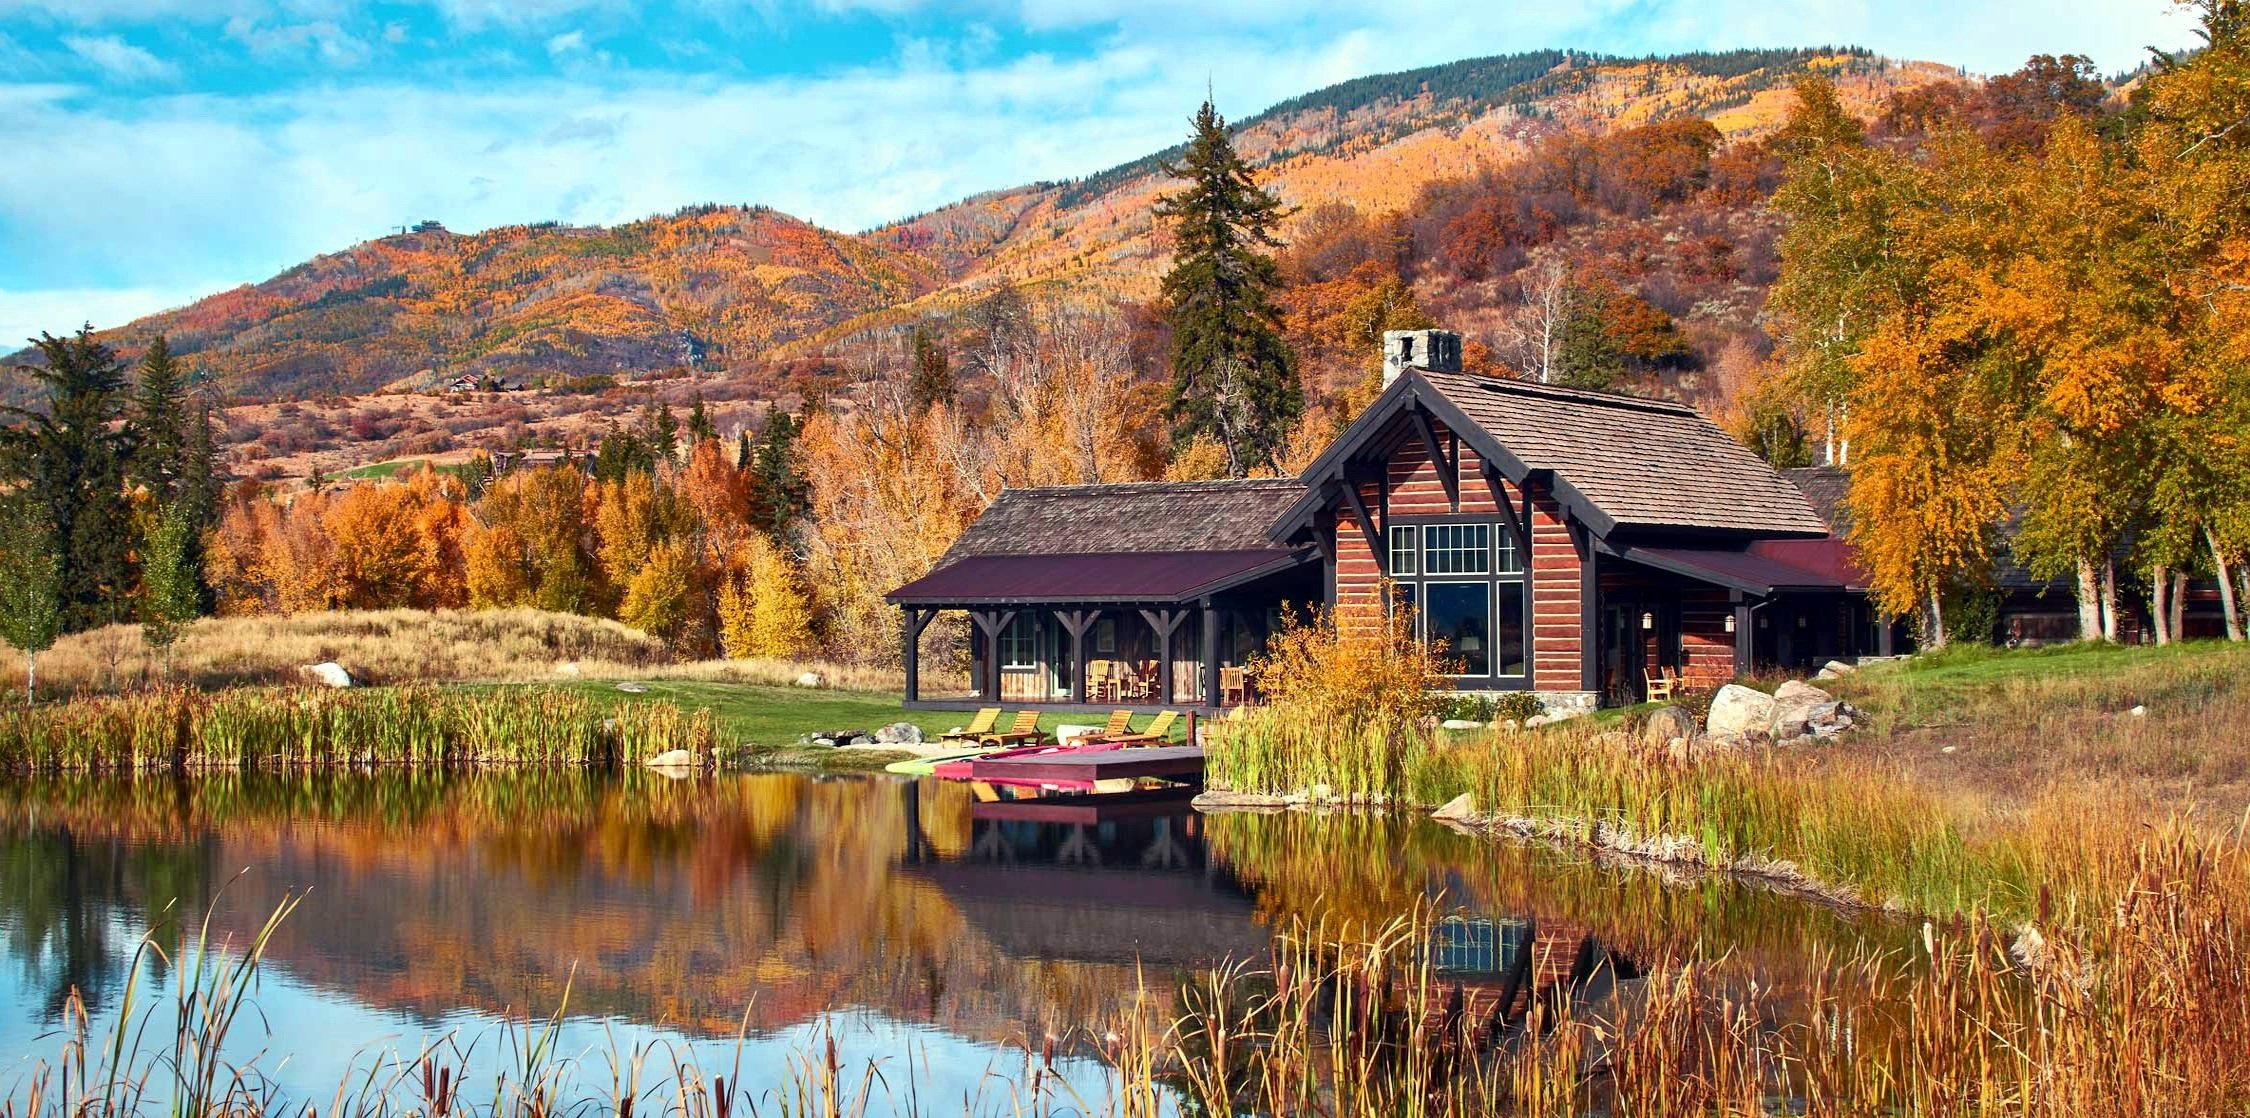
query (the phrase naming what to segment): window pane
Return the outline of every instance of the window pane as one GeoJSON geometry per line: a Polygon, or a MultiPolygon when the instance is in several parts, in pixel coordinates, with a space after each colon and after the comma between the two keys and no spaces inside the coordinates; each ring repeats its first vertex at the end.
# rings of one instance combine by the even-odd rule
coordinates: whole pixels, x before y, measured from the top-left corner
{"type": "Polygon", "coordinates": [[[1499,667],[1495,674],[1503,676],[1522,676],[1527,675],[1523,584],[1519,582],[1501,582],[1496,585],[1495,654],[1499,667]]]}
{"type": "Polygon", "coordinates": [[[1491,674],[1490,583],[1426,583],[1423,589],[1422,613],[1426,636],[1431,642],[1444,641],[1450,657],[1462,665],[1462,675],[1487,676],[1491,674]]]}
{"type": "Polygon", "coordinates": [[[1518,547],[1514,534],[1503,529],[1497,532],[1495,573],[1516,573],[1523,570],[1523,558],[1518,547]]]}
{"type": "Polygon", "coordinates": [[[1411,576],[1417,573],[1418,546],[1416,526],[1395,526],[1391,529],[1389,570],[1393,577],[1411,576]]]}
{"type": "Polygon", "coordinates": [[[1434,575],[1451,574],[1481,574],[1490,571],[1490,542],[1491,526],[1487,524],[1443,524],[1427,526],[1424,531],[1427,558],[1426,573],[1434,575]]]}
{"type": "Polygon", "coordinates": [[[1036,666],[1037,633],[1035,620],[1029,614],[1019,614],[1001,633],[1001,645],[1003,668],[1027,668],[1036,666]]]}

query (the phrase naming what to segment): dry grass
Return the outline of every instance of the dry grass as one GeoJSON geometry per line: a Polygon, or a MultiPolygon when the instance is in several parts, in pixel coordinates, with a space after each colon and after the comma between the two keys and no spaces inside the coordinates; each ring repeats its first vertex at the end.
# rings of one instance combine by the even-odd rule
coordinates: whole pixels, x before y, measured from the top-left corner
{"type": "MultiPolygon", "coordinates": [[[[674,662],[660,641],[615,621],[527,609],[485,611],[379,610],[204,619],[189,627],[173,650],[171,682],[206,688],[299,682],[304,665],[334,660],[371,683],[654,678],[780,686],[808,671],[819,672],[828,688],[897,693],[904,685],[898,670],[761,660],[674,662]]],[[[162,661],[145,646],[137,626],[119,625],[66,637],[38,660],[41,694],[111,693],[165,681],[162,661]]],[[[0,685],[20,697],[24,671],[20,653],[0,645],[0,685]]],[[[953,680],[931,679],[931,693],[953,680]]]]}

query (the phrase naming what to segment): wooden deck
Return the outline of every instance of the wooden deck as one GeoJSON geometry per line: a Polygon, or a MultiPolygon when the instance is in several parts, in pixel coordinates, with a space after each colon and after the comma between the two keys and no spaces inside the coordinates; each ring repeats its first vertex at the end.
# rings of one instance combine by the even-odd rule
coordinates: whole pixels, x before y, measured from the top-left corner
{"type": "Polygon", "coordinates": [[[1047,780],[1088,782],[1111,779],[1144,777],[1177,780],[1200,780],[1204,769],[1205,751],[1197,746],[1169,746],[1161,747],[1137,747],[1088,753],[1063,753],[1007,759],[979,759],[972,762],[970,779],[1029,781],[1047,780]]]}
{"type": "Polygon", "coordinates": [[[1151,787],[1124,793],[1043,796],[975,803],[971,807],[972,819],[1059,824],[1092,825],[1107,822],[1179,816],[1192,813],[1192,801],[1197,792],[1194,788],[1151,787]]]}

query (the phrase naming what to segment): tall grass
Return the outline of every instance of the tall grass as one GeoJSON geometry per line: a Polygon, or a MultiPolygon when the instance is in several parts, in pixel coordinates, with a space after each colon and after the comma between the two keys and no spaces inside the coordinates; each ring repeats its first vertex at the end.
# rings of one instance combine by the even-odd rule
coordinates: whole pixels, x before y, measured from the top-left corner
{"type": "Polygon", "coordinates": [[[413,685],[394,688],[316,688],[238,689],[213,693],[167,688],[0,711],[0,767],[20,773],[113,772],[178,769],[407,764],[438,765],[476,764],[599,765],[631,763],[677,748],[707,756],[715,743],[714,723],[707,711],[686,712],[667,702],[628,702],[607,713],[586,696],[553,689],[462,690],[413,685]]]}

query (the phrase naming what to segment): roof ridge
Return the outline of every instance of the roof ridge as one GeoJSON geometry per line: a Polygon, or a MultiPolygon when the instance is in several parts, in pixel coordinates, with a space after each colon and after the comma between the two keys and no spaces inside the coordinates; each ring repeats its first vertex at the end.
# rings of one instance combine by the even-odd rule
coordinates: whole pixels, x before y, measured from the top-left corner
{"type": "MultiPolygon", "coordinates": [[[[1682,402],[1609,391],[1539,383],[1527,379],[1466,372],[1442,372],[1435,375],[1446,377],[1457,377],[1473,386],[1495,391],[1516,393],[1669,414],[1702,415],[1694,407],[1682,402]]],[[[1422,373],[1429,374],[1437,371],[1421,369],[1422,373]]]]}
{"type": "Polygon", "coordinates": [[[1165,490],[1187,490],[1199,488],[1249,488],[1259,486],[1279,486],[1302,487],[1303,481],[1292,475],[1258,478],[1174,480],[1163,479],[1057,485],[1006,487],[1002,493],[1068,493],[1104,490],[1133,489],[1148,491],[1165,490]]]}

